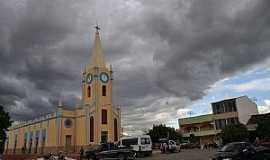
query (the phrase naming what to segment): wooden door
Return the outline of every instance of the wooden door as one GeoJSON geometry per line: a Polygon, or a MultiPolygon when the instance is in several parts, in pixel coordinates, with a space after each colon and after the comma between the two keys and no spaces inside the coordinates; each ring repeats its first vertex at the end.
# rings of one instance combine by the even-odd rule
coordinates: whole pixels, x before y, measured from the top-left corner
{"type": "Polygon", "coordinates": [[[66,151],[70,151],[71,149],[71,148],[72,142],[71,144],[72,140],[72,136],[70,135],[66,135],[66,140],[65,145],[66,151]]]}

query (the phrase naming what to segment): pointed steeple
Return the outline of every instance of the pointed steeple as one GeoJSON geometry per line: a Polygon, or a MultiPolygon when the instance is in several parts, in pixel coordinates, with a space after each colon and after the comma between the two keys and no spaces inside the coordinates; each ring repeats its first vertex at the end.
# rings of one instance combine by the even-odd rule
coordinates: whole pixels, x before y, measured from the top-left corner
{"type": "Polygon", "coordinates": [[[92,50],[89,67],[91,68],[94,67],[104,67],[106,66],[104,57],[102,48],[101,43],[99,32],[100,29],[98,25],[94,28],[96,28],[95,38],[93,48],[92,46],[92,50]]]}

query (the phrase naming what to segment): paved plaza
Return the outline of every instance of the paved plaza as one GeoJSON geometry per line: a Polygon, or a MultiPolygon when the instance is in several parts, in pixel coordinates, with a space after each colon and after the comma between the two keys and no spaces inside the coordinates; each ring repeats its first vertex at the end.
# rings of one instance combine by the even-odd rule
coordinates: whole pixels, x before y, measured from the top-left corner
{"type": "Polygon", "coordinates": [[[208,160],[213,156],[216,151],[217,150],[207,150],[193,149],[190,149],[186,150],[182,150],[182,152],[176,153],[162,154],[158,151],[153,152],[153,154],[151,157],[139,158],[136,159],[140,160],[208,160]]]}

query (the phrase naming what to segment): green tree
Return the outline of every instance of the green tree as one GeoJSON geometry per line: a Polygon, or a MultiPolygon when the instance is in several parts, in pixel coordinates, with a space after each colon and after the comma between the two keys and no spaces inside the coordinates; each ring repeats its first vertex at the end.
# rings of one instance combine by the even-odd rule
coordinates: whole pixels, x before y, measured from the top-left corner
{"type": "Polygon", "coordinates": [[[248,131],[245,125],[241,124],[236,124],[238,125],[229,125],[224,128],[221,133],[221,137],[223,141],[224,144],[230,143],[231,142],[242,141],[247,139],[248,137],[248,131]]]}
{"type": "Polygon", "coordinates": [[[258,125],[256,130],[257,134],[260,138],[270,138],[270,124],[269,126],[270,122],[270,119],[266,119],[262,121],[258,121],[257,123],[258,125]]]}
{"type": "Polygon", "coordinates": [[[148,131],[147,135],[151,135],[150,136],[153,142],[158,142],[160,138],[168,138],[172,140],[178,140],[180,141],[182,137],[182,135],[173,128],[169,127],[166,127],[166,125],[161,124],[159,125],[153,125],[153,128],[148,131]]]}
{"type": "Polygon", "coordinates": [[[6,132],[9,126],[10,128],[12,121],[10,119],[9,113],[4,111],[4,107],[0,105],[0,153],[3,153],[4,149],[4,147],[5,141],[7,137],[6,136],[6,132]]]}

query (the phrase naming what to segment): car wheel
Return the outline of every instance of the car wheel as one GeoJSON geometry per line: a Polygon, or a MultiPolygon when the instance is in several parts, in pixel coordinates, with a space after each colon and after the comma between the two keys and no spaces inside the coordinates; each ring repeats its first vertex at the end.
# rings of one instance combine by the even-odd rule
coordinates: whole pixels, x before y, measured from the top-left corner
{"type": "Polygon", "coordinates": [[[134,160],[136,159],[137,155],[136,151],[135,153],[134,151],[132,158],[134,160]]]}
{"type": "Polygon", "coordinates": [[[121,160],[126,160],[127,159],[125,155],[124,154],[120,154],[118,159],[121,160]]]}
{"type": "Polygon", "coordinates": [[[144,155],[140,152],[137,152],[136,155],[138,158],[142,158],[143,156],[144,155]]]}

